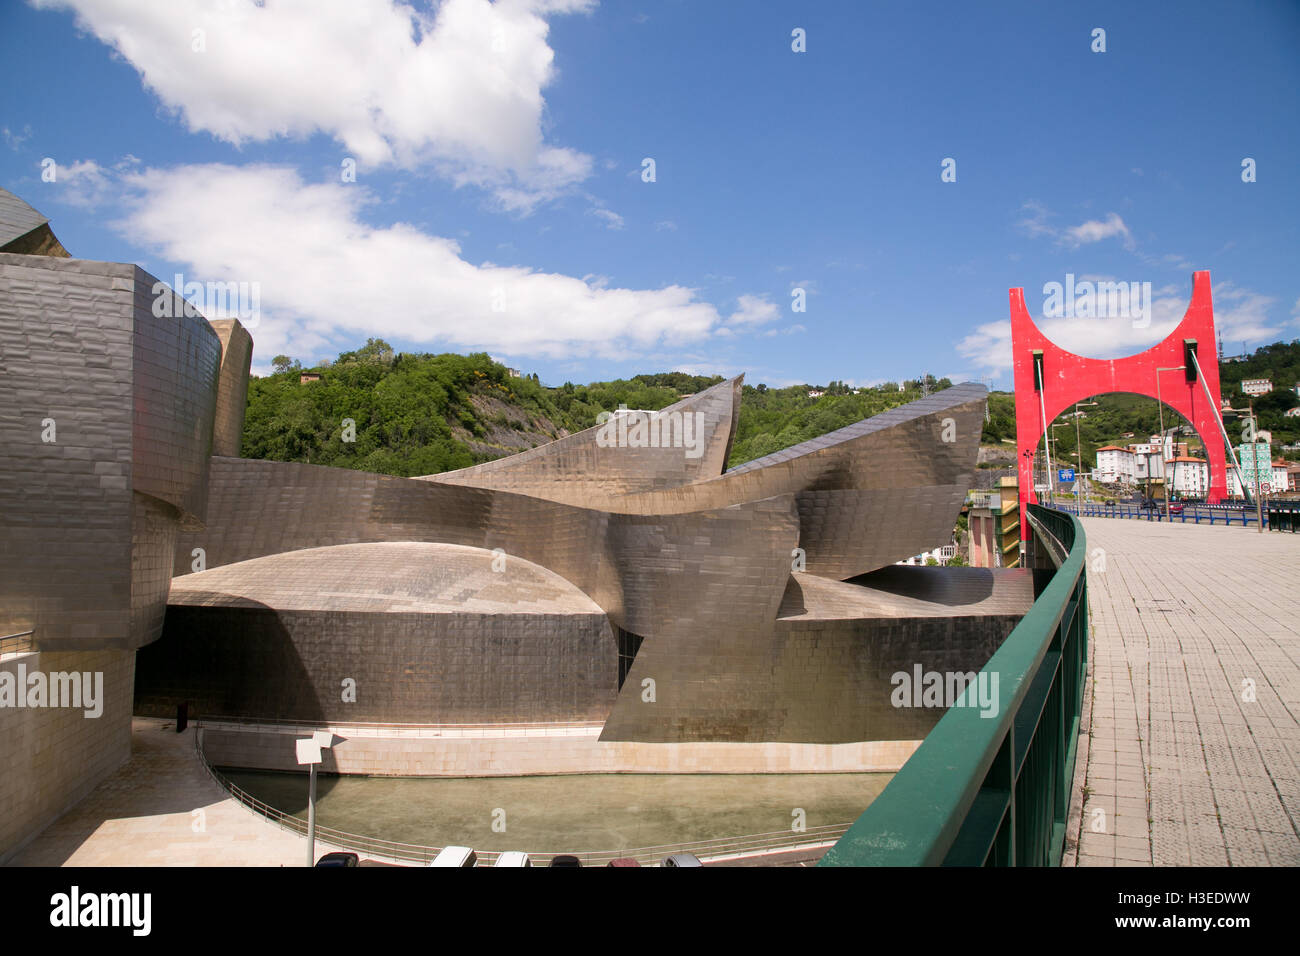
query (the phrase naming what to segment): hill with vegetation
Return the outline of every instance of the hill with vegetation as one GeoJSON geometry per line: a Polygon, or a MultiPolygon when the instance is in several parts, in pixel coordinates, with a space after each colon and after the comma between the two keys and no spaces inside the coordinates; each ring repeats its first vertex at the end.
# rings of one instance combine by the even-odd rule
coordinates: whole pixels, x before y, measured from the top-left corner
{"type": "MultiPolygon", "coordinates": [[[[432,474],[502,457],[595,425],[599,413],[621,406],[655,411],[724,380],[720,377],[671,372],[589,384],[542,385],[536,375],[517,376],[487,355],[397,353],[382,340],[370,339],[364,347],[340,354],[335,361],[309,370],[285,355],[274,359],[275,373],[250,380],[242,453],[245,457],[319,464],[403,476],[432,474]]],[[[755,459],[951,386],[950,380],[928,377],[856,389],[836,380],[811,392],[809,385],[776,388],[746,383],[729,467],[755,459]]],[[[1283,413],[1300,402],[1292,387],[1300,380],[1300,341],[1265,346],[1245,359],[1221,364],[1222,393],[1237,408],[1247,407],[1239,386],[1242,379],[1271,378],[1276,389],[1254,400],[1261,427],[1272,431],[1276,455],[1284,444],[1300,442],[1300,419],[1286,418],[1283,413]]],[[[1159,430],[1157,402],[1141,395],[1119,394],[1094,397],[1079,424],[1086,467],[1092,468],[1097,447],[1143,440],[1159,430]]],[[[995,476],[990,470],[1014,467],[1015,414],[1012,393],[992,392],[982,438],[981,465],[986,480],[995,476]]],[[[1054,457],[1063,463],[1077,460],[1073,418],[1062,419],[1070,425],[1054,429],[1054,457]]],[[[1166,408],[1166,428],[1186,423],[1166,408]]],[[[1229,419],[1230,434],[1239,435],[1239,425],[1229,419]]],[[[1194,449],[1200,442],[1193,434],[1187,438],[1194,449]]],[[[1300,451],[1285,454],[1300,461],[1300,451]]]]}
{"type": "MultiPolygon", "coordinates": [[[[637,375],[631,379],[552,387],[540,384],[536,375],[517,376],[485,354],[398,354],[382,340],[372,339],[361,349],[340,354],[335,361],[308,370],[287,356],[276,356],[273,375],[250,379],[242,448],[244,457],[328,465],[402,476],[433,474],[505,456],[595,425],[599,414],[621,406],[655,411],[724,380],[721,376],[697,376],[679,372],[637,375]]],[[[730,465],[739,464],[844,426],[952,385],[929,375],[923,379],[856,390],[838,381],[819,389],[823,395],[810,398],[808,386],[774,388],[745,385],[730,465]]]]}
{"type": "Polygon", "coordinates": [[[637,376],[634,380],[552,388],[541,385],[535,375],[516,377],[486,354],[398,354],[382,340],[372,339],[361,349],[340,354],[334,362],[308,370],[284,355],[274,359],[275,373],[250,380],[242,446],[244,457],[310,463],[402,476],[429,474],[464,467],[514,453],[594,425],[599,412],[623,406],[658,410],[681,396],[723,380],[676,373],[637,376]]]}

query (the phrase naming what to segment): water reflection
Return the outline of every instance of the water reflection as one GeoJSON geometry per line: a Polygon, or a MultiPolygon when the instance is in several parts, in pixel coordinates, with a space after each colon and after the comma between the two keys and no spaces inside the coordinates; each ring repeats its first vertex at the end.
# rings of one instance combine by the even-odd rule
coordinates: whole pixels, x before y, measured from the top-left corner
{"type": "MultiPolygon", "coordinates": [[[[885,786],[893,774],[845,774],[717,775],[616,774],[473,778],[321,776],[318,781],[318,822],[324,826],[379,839],[434,846],[463,843],[479,850],[582,851],[617,850],[790,830],[802,809],[806,828],[852,822],[885,786]]],[[[307,780],[304,774],[222,769],[231,782],[267,804],[306,819],[307,780]]]]}

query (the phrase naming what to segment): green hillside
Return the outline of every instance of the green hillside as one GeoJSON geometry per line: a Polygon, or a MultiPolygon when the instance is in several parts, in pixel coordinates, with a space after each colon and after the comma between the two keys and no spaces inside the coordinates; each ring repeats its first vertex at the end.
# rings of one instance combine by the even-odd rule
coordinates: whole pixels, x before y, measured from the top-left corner
{"type": "MultiPolygon", "coordinates": [[[[328,365],[306,370],[285,355],[274,359],[275,373],[250,380],[242,449],[244,457],[319,464],[403,476],[431,474],[502,457],[595,425],[599,412],[620,407],[657,410],[724,380],[678,372],[638,375],[631,379],[553,387],[541,385],[535,376],[514,377],[486,354],[397,354],[382,340],[370,339],[365,347],[344,353],[328,365]],[[346,419],[352,420],[356,440],[343,441],[346,419]],[[320,379],[303,381],[304,374],[320,379]]],[[[765,385],[745,386],[731,466],[765,455],[921,397],[923,385],[934,391],[952,384],[928,375],[925,382],[918,380],[857,391],[833,381],[822,396],[810,399],[806,385],[771,390],[765,385]]]]}
{"type": "MultiPolygon", "coordinates": [[[[321,367],[306,370],[285,355],[275,358],[276,373],[250,380],[242,453],[245,457],[313,463],[404,476],[431,474],[505,456],[595,425],[598,413],[620,406],[656,410],[722,381],[722,376],[697,376],[679,372],[637,375],[630,380],[545,386],[534,376],[515,377],[483,352],[469,355],[397,353],[381,340],[375,339],[321,367]],[[344,441],[344,419],[354,421],[355,441],[344,441]],[[319,380],[302,382],[302,374],[319,375],[319,380]]],[[[947,379],[926,378],[855,390],[841,382],[831,382],[820,397],[809,397],[807,385],[773,389],[761,383],[745,385],[730,467],[760,457],[874,415],[951,385],[947,379]]],[[[1239,384],[1243,378],[1270,378],[1278,388],[1254,401],[1261,427],[1273,431],[1275,448],[1300,441],[1300,420],[1283,417],[1300,399],[1289,387],[1300,381],[1300,341],[1263,347],[1244,361],[1222,364],[1223,394],[1237,407],[1246,407],[1239,384]]],[[[1143,439],[1158,430],[1157,402],[1141,395],[1103,395],[1080,422],[1085,466],[1092,467],[1097,446],[1143,439]]],[[[982,443],[996,448],[985,467],[1014,462],[1014,397],[1008,392],[992,392],[982,443]]],[[[1055,428],[1055,457],[1064,463],[1075,458],[1074,419],[1060,419],[1070,426],[1055,428]]],[[[1184,423],[1166,409],[1166,427],[1184,423]]]]}
{"type": "Polygon", "coordinates": [[[384,341],[372,339],[362,349],[343,353],[331,364],[307,370],[283,355],[275,359],[276,373],[250,380],[242,447],[244,457],[310,463],[403,476],[430,474],[463,467],[514,453],[594,425],[600,411],[624,406],[656,410],[678,400],[680,394],[697,391],[723,380],[676,373],[638,376],[632,380],[550,388],[538,383],[536,376],[514,377],[486,354],[396,354],[384,341]],[[347,419],[352,420],[356,440],[343,440],[347,419]],[[302,381],[304,373],[319,376],[319,381],[302,381]]]}

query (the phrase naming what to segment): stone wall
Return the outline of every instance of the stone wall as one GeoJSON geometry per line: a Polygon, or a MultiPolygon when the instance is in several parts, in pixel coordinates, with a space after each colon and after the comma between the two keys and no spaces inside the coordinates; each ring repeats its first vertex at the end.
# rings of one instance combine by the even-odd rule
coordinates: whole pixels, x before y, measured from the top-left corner
{"type": "Polygon", "coordinates": [[[0,842],[0,865],[13,856],[19,849],[89,793],[100,781],[131,757],[132,676],[135,652],[103,650],[99,651],[49,652],[8,655],[0,664],[0,672],[18,677],[20,664],[27,673],[80,672],[103,673],[102,715],[97,718],[86,717],[84,708],[24,707],[0,706],[0,842]]]}
{"type": "Polygon", "coordinates": [[[920,744],[920,740],[868,742],[824,746],[792,743],[651,743],[597,740],[598,727],[439,728],[422,728],[418,733],[397,728],[336,726],[308,727],[254,727],[220,723],[202,727],[201,747],[213,766],[286,771],[299,771],[293,741],[314,729],[328,729],[334,732],[334,746],[322,752],[321,770],[328,773],[400,776],[511,776],[576,773],[769,773],[896,772],[920,744]]]}

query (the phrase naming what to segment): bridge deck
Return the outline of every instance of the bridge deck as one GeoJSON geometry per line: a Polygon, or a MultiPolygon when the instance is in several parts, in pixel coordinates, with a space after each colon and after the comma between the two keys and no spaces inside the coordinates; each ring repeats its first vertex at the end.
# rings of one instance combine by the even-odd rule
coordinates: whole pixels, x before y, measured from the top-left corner
{"type": "Polygon", "coordinates": [[[1093,629],[1084,718],[1092,737],[1082,736],[1066,865],[1300,865],[1300,722],[1300,542],[1293,535],[1234,528],[1084,518],[1089,560],[1090,611],[1093,629]]]}

